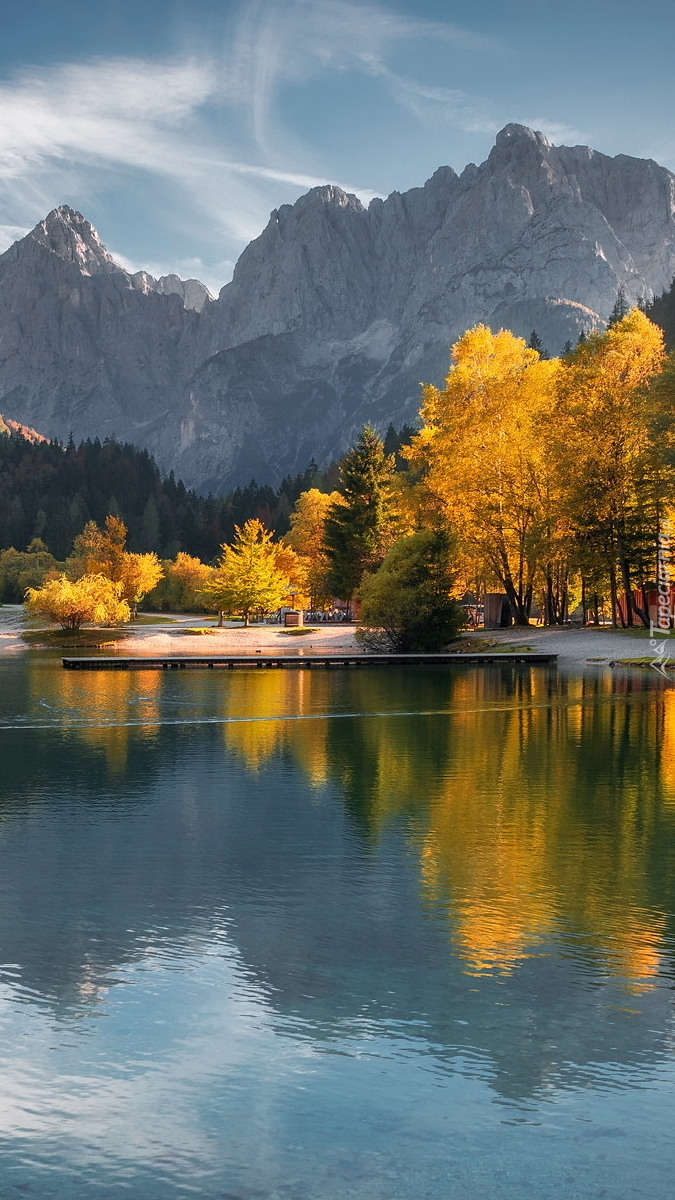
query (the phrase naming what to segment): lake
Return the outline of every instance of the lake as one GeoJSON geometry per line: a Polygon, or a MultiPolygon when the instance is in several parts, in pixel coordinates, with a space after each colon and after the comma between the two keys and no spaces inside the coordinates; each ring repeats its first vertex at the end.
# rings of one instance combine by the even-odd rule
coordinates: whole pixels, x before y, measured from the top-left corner
{"type": "Polygon", "coordinates": [[[675,1116],[673,981],[675,957],[675,692],[652,671],[592,670],[586,673],[513,665],[323,671],[65,673],[54,651],[0,660],[1,805],[0,810],[0,1194],[5,1197],[248,1200],[456,1200],[664,1197],[672,1195],[675,1116]]]}

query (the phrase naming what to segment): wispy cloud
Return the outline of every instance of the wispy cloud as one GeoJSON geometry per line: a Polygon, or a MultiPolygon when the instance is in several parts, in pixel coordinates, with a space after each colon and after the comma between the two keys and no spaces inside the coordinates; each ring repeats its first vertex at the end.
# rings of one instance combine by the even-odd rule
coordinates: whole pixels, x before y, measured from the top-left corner
{"type": "MultiPolygon", "coordinates": [[[[390,66],[395,50],[414,41],[448,44],[468,53],[495,52],[494,42],[448,23],[412,19],[379,6],[338,0],[246,0],[208,45],[201,44],[196,32],[190,50],[165,59],[105,58],[23,70],[0,84],[0,212],[4,220],[0,233],[5,245],[65,198],[82,206],[120,186],[132,189],[139,179],[149,180],[184,235],[207,227],[220,248],[214,256],[223,265],[260,231],[271,209],[315,185],[335,181],[367,202],[374,194],[371,180],[335,180],[315,168],[325,157],[282,122],[282,89],[328,75],[364,75],[380,84],[392,102],[405,108],[426,126],[445,122],[465,131],[491,134],[503,124],[480,98],[403,77],[390,66]]],[[[554,128],[542,121],[538,128],[554,128]]]]}
{"type": "Polygon", "coordinates": [[[475,51],[495,49],[494,40],[453,24],[410,18],[375,5],[349,3],[344,0],[292,0],[282,5],[264,0],[257,0],[247,6],[239,21],[232,55],[225,68],[235,82],[240,96],[245,96],[253,118],[253,129],[258,145],[273,152],[278,129],[275,104],[278,88],[288,82],[306,82],[317,74],[330,71],[372,74],[372,63],[384,61],[396,46],[413,42],[439,42],[475,51]]]}

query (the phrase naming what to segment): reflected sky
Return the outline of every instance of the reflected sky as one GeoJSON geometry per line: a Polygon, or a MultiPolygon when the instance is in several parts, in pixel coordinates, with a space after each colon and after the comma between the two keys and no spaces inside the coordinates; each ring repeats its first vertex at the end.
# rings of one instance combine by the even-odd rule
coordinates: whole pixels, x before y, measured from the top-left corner
{"type": "Polygon", "coordinates": [[[564,1179],[572,1196],[669,1194],[675,1102],[672,1009],[675,890],[675,710],[672,691],[653,676],[605,670],[582,675],[515,667],[308,672],[70,673],[49,655],[0,663],[1,780],[0,879],[1,1167],[7,1188],[38,1196],[87,1196],[117,1185],[138,1198],[193,1193],[209,1197],[558,1196],[564,1179]]]}

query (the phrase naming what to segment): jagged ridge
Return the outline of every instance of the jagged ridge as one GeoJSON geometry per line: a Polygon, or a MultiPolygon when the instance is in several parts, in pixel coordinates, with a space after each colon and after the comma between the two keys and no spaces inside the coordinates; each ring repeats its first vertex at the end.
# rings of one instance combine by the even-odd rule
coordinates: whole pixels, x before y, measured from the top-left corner
{"type": "Polygon", "coordinates": [[[313,454],[320,463],[343,450],[366,418],[381,426],[415,418],[421,379],[440,383],[447,368],[449,344],[477,319],[528,336],[534,326],[552,352],[608,317],[620,283],[632,300],[664,291],[675,272],[675,177],[653,161],[602,155],[586,147],[556,147],[540,133],[512,124],[500,132],[486,162],[457,173],[441,167],[424,186],[364,205],[335,186],[318,188],[273,212],[265,230],[242,253],[231,281],[211,303],[195,281],[132,275],[115,263],[86,219],[66,207],[58,209],[0,258],[0,404],[13,417],[57,436],[117,435],[147,445],[165,470],[174,468],[190,485],[218,489],[251,476],[273,481],[300,468],[313,454]]]}

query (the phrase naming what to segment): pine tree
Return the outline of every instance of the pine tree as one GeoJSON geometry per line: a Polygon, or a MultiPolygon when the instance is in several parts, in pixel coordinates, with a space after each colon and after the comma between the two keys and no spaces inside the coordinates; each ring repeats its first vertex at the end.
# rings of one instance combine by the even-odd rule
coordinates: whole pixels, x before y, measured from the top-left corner
{"type": "Polygon", "coordinates": [[[550,357],[540,337],[534,328],[531,333],[529,341],[527,344],[529,349],[535,350],[539,354],[540,358],[545,360],[550,357]]]}
{"type": "Polygon", "coordinates": [[[324,542],[328,565],[328,584],[333,595],[345,600],[352,600],[366,570],[374,570],[380,565],[388,548],[390,487],[394,468],[393,457],[385,453],[383,443],[373,428],[366,424],[356,445],[345,457],[341,465],[340,500],[331,505],[325,523],[324,542]]]}
{"type": "Polygon", "coordinates": [[[612,328],[627,315],[630,310],[630,306],[627,299],[624,284],[618,286],[616,300],[608,321],[608,328],[612,328]]]}

